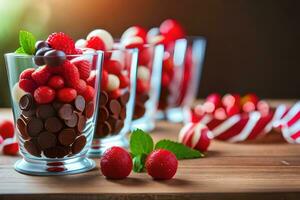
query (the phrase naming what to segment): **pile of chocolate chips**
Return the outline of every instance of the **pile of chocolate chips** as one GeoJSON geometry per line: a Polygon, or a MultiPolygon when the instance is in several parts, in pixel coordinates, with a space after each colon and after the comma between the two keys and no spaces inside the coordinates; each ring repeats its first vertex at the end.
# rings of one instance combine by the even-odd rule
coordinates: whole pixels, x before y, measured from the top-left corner
{"type": "Polygon", "coordinates": [[[17,121],[17,126],[19,133],[24,140],[24,147],[29,154],[38,157],[44,156],[48,158],[61,158],[79,153],[84,147],[86,143],[86,137],[83,132],[88,118],[92,117],[94,109],[94,105],[93,102],[86,103],[84,98],[81,96],[77,96],[75,100],[70,104],[64,104],[59,102],[55,102],[48,104],[37,104],[31,94],[26,94],[19,100],[19,106],[21,110],[21,114],[17,121]]]}
{"type": "Polygon", "coordinates": [[[158,106],[160,110],[165,110],[168,106],[168,97],[170,93],[169,90],[169,88],[165,87],[161,87],[161,89],[159,101],[159,106],[158,106]]]}
{"type": "Polygon", "coordinates": [[[138,93],[136,94],[135,103],[133,119],[138,119],[142,117],[145,114],[146,110],[145,105],[146,101],[150,98],[149,97],[148,93],[144,93],[138,94],[138,93]]]}
{"type": "Polygon", "coordinates": [[[122,129],[124,125],[124,121],[126,117],[126,105],[128,101],[130,95],[128,91],[123,94],[117,99],[111,99],[108,94],[104,91],[101,91],[100,98],[98,116],[98,120],[96,130],[95,138],[102,138],[106,136],[111,135],[118,134],[121,129],[122,129]]]}

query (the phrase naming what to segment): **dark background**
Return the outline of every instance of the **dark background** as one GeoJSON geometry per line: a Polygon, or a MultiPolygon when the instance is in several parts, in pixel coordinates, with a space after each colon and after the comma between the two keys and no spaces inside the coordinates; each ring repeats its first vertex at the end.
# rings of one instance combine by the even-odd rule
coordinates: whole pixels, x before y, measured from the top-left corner
{"type": "MultiPolygon", "coordinates": [[[[159,25],[164,19],[173,18],[181,22],[189,35],[201,35],[206,37],[208,41],[206,59],[201,82],[199,96],[203,97],[212,92],[218,92],[222,93],[233,92],[245,93],[254,92],[263,98],[300,98],[299,88],[300,84],[300,68],[299,64],[300,58],[300,1],[296,0],[172,0],[86,0],[82,1],[70,0],[51,0],[47,1],[28,1],[23,10],[25,16],[29,12],[33,22],[43,16],[45,20],[32,25],[28,25],[28,18],[20,18],[20,22],[16,26],[16,30],[11,36],[11,42],[3,48],[0,46],[2,52],[13,51],[17,46],[17,33],[20,28],[31,30],[31,27],[43,27],[40,31],[33,28],[33,32],[37,35],[45,38],[47,34],[56,31],[62,31],[68,33],[76,39],[86,36],[88,32],[96,28],[104,28],[111,32],[115,37],[119,37],[126,28],[135,24],[150,28],[159,25]],[[34,2],[35,10],[31,9],[34,2]]],[[[7,105],[7,90],[0,88],[0,103],[7,105]]],[[[2,85],[6,78],[1,76],[2,85]]],[[[1,61],[1,68],[3,73],[3,61],[1,61]]]]}

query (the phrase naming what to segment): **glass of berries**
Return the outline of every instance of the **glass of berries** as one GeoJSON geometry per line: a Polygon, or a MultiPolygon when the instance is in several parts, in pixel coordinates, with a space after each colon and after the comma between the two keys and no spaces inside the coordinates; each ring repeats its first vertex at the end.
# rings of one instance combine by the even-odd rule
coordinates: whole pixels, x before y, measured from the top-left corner
{"type": "Polygon", "coordinates": [[[110,148],[112,146],[117,146],[128,147],[127,135],[130,131],[133,114],[136,87],[137,67],[138,52],[137,49],[126,49],[115,46],[113,38],[110,33],[103,29],[96,29],[89,33],[85,39],[81,39],[76,42],[76,47],[81,48],[85,51],[91,52],[101,50],[104,52],[103,66],[101,84],[99,105],[98,106],[98,117],[92,146],[89,152],[89,156],[94,157],[98,157],[104,153],[106,149],[110,148]]]}
{"type": "Polygon", "coordinates": [[[30,33],[25,31],[20,31],[20,43],[21,47],[14,53],[5,54],[9,85],[11,93],[13,110],[20,151],[23,158],[17,161],[14,168],[19,172],[34,175],[60,175],[80,173],[90,170],[95,167],[95,162],[86,156],[91,145],[95,128],[98,110],[97,107],[99,99],[103,52],[89,52],[76,48],[73,39],[64,33],[53,33],[44,41],[36,41],[34,36],[30,33]]]}

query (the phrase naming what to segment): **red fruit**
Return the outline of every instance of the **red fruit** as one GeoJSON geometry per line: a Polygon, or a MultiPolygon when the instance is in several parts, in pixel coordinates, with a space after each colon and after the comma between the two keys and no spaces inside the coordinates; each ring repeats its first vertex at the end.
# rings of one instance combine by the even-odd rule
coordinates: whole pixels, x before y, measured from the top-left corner
{"type": "Polygon", "coordinates": [[[14,135],[14,125],[12,121],[10,120],[2,120],[0,123],[0,137],[1,135],[3,139],[10,138],[12,138],[14,135]]]}
{"type": "Polygon", "coordinates": [[[34,92],[34,99],[35,99],[37,103],[42,104],[44,104],[49,103],[53,101],[55,97],[55,91],[49,87],[47,86],[41,86],[37,88],[34,92]]]}
{"type": "Polygon", "coordinates": [[[171,19],[168,19],[163,22],[162,23],[159,28],[160,29],[160,33],[166,37],[168,41],[174,41],[178,39],[183,38],[185,36],[185,32],[180,24],[175,20],[171,19]]]}
{"type": "Polygon", "coordinates": [[[105,50],[105,45],[103,41],[103,40],[96,36],[91,37],[87,42],[86,48],[87,46],[87,48],[91,48],[97,50],[105,50]]]}
{"type": "Polygon", "coordinates": [[[2,150],[4,155],[8,155],[13,156],[17,155],[19,151],[19,147],[18,143],[14,141],[11,139],[6,139],[5,141],[4,139],[3,148],[2,150]]]}
{"type": "Polygon", "coordinates": [[[22,79],[31,79],[31,77],[32,73],[36,70],[33,68],[27,68],[29,69],[25,69],[20,75],[19,77],[20,81],[22,79]]]}
{"type": "Polygon", "coordinates": [[[137,82],[137,89],[136,87],[137,93],[145,93],[149,91],[150,89],[150,84],[146,81],[145,81],[138,79],[137,82]]]}
{"type": "Polygon", "coordinates": [[[86,81],[87,84],[93,87],[95,87],[96,75],[96,73],[91,73],[89,77],[86,81]]]}
{"type": "Polygon", "coordinates": [[[143,49],[139,52],[138,59],[139,66],[140,65],[148,66],[150,63],[152,57],[152,53],[151,50],[153,50],[149,48],[145,48],[143,49]]]}
{"type": "Polygon", "coordinates": [[[78,85],[80,78],[79,70],[78,69],[75,65],[68,61],[65,61],[63,65],[63,67],[64,77],[67,85],[72,87],[75,88],[77,84],[78,85]]]}
{"type": "Polygon", "coordinates": [[[149,154],[146,160],[146,167],[148,174],[154,178],[155,179],[171,179],[176,173],[178,165],[178,162],[176,156],[171,152],[167,150],[162,149],[158,149],[149,154]]]}
{"type": "Polygon", "coordinates": [[[120,89],[117,89],[109,93],[110,98],[112,99],[116,99],[120,97],[121,96],[121,92],[120,89]]]}
{"type": "Polygon", "coordinates": [[[78,83],[74,89],[76,89],[78,94],[82,94],[86,91],[87,87],[87,85],[85,81],[81,79],[80,79],[78,83]]]}
{"type": "Polygon", "coordinates": [[[62,102],[66,103],[70,103],[71,102],[75,99],[77,95],[77,91],[75,89],[71,88],[64,88],[57,91],[57,99],[62,102]]]}
{"type": "Polygon", "coordinates": [[[79,60],[72,62],[71,60],[71,64],[72,63],[77,67],[80,75],[80,78],[84,80],[88,80],[86,79],[89,78],[91,71],[92,66],[90,62],[87,60],[79,60]]]}
{"type": "Polygon", "coordinates": [[[130,173],[132,170],[133,165],[132,163],[132,159],[129,153],[124,149],[120,147],[110,147],[112,148],[106,150],[100,161],[101,170],[103,175],[110,179],[123,179],[127,177],[130,173]]]}
{"type": "Polygon", "coordinates": [[[104,67],[105,69],[108,73],[117,75],[120,74],[123,67],[121,63],[119,61],[113,60],[109,60],[104,63],[104,67]]]}
{"type": "Polygon", "coordinates": [[[26,92],[33,93],[34,91],[37,87],[37,86],[36,82],[31,79],[21,79],[19,82],[19,87],[25,91],[26,92]]]}
{"type": "Polygon", "coordinates": [[[86,101],[87,102],[92,101],[94,97],[95,93],[95,91],[93,87],[88,85],[87,86],[85,92],[82,94],[86,101]]]}
{"type": "Polygon", "coordinates": [[[60,32],[56,33],[52,33],[52,34],[48,36],[47,41],[51,47],[52,48],[58,50],[64,51],[67,54],[72,54],[76,53],[75,44],[72,38],[64,33],[60,32]]]}
{"type": "Polygon", "coordinates": [[[164,87],[168,87],[171,81],[171,80],[168,74],[164,73],[162,75],[162,86],[164,87]]]}
{"type": "Polygon", "coordinates": [[[51,77],[48,82],[48,86],[54,89],[60,89],[64,87],[64,79],[60,76],[56,75],[56,76],[51,77]]]}
{"type": "Polygon", "coordinates": [[[142,27],[138,26],[131,26],[133,27],[129,27],[126,31],[125,30],[121,37],[121,40],[125,40],[125,39],[137,36],[143,39],[143,42],[146,42],[146,38],[147,34],[146,30],[142,27]]]}
{"type": "Polygon", "coordinates": [[[103,69],[102,73],[101,82],[101,89],[106,90],[106,89],[108,85],[108,72],[107,71],[103,69]]]}
{"type": "Polygon", "coordinates": [[[47,83],[51,75],[50,67],[46,66],[42,67],[40,67],[33,72],[31,76],[32,78],[39,86],[44,85],[47,83]]]}
{"type": "Polygon", "coordinates": [[[118,77],[119,77],[120,83],[120,88],[122,89],[128,87],[129,85],[130,80],[128,76],[121,73],[118,77]]]}

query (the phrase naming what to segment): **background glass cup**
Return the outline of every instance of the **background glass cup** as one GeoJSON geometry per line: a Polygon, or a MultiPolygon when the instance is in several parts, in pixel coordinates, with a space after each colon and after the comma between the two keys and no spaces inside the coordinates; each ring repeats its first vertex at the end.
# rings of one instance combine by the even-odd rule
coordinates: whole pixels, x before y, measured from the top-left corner
{"type": "MultiPolygon", "coordinates": [[[[97,115],[97,107],[99,96],[99,86],[103,53],[98,52],[80,55],[68,55],[64,63],[69,62],[73,63],[76,60],[85,61],[86,69],[89,69],[85,76],[93,76],[94,82],[89,84],[89,88],[91,92],[88,100],[83,93],[88,89],[82,92],[82,96],[76,92],[76,98],[68,103],[64,102],[58,97],[60,89],[56,88],[55,93],[55,98],[51,102],[37,103],[35,95],[37,87],[49,85],[49,80],[54,76],[59,76],[63,78],[66,84],[67,77],[64,68],[60,65],[53,67],[47,65],[38,67],[35,63],[34,59],[45,59],[40,56],[33,56],[11,53],[5,55],[8,78],[11,95],[12,105],[16,129],[16,134],[20,148],[20,152],[23,158],[17,161],[14,166],[17,171],[22,173],[34,175],[62,175],[80,173],[90,170],[95,167],[94,161],[87,158],[86,154],[91,145],[94,132],[97,115]],[[39,74],[33,79],[32,71],[39,74]],[[37,82],[37,78],[41,81],[37,82]]],[[[82,73],[78,70],[81,78],[82,73]]],[[[63,89],[67,87],[65,83],[63,89]]],[[[71,67],[75,67],[74,63],[71,67]]]]}
{"type": "Polygon", "coordinates": [[[92,145],[89,152],[89,156],[94,157],[99,157],[108,148],[112,146],[119,146],[127,148],[128,144],[127,135],[130,131],[131,124],[132,120],[135,97],[136,86],[137,66],[138,51],[135,49],[116,49],[118,50],[106,51],[104,52],[104,56],[102,76],[100,97],[98,109],[99,112],[96,129],[92,145]]]}
{"type": "Polygon", "coordinates": [[[152,131],[155,127],[155,116],[157,109],[160,91],[161,78],[162,72],[162,63],[164,51],[163,45],[157,45],[159,46],[145,44],[147,45],[143,45],[139,51],[137,73],[137,86],[135,102],[133,118],[132,129],[138,128],[148,132],[152,131]]]}
{"type": "Polygon", "coordinates": [[[175,43],[167,45],[165,48],[163,63],[161,87],[160,93],[159,104],[158,108],[157,119],[166,119],[172,122],[177,123],[183,121],[184,109],[190,107],[197,95],[204,60],[206,45],[206,39],[202,37],[190,37],[182,39],[176,40],[175,43]]]}

